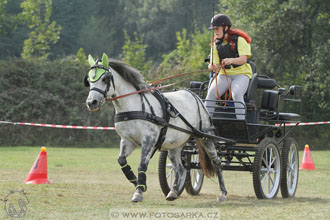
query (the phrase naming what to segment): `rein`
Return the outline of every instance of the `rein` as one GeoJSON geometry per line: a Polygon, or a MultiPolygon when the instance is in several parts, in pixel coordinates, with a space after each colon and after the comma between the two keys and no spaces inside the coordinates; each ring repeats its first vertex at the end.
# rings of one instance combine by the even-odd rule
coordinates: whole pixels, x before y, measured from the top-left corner
{"type": "MultiPolygon", "coordinates": [[[[232,95],[230,85],[228,79],[227,72],[226,74],[226,69],[223,62],[222,61],[221,67],[222,65],[222,68],[224,71],[226,78],[227,84],[228,82],[228,86],[229,96],[227,100],[227,91],[225,94],[225,100],[228,101],[232,99],[232,95]]],[[[218,88],[217,73],[215,73],[216,87],[216,92],[219,100],[221,101],[221,96],[220,96],[218,88]]],[[[227,104],[227,102],[225,102],[224,105],[225,107],[227,104]]]]}
{"type": "MultiPolygon", "coordinates": [[[[107,86],[105,90],[104,91],[94,87],[90,89],[90,91],[94,90],[102,94],[104,97],[106,101],[112,101],[132,95],[141,93],[149,91],[157,90],[168,87],[172,86],[178,82],[165,85],[161,86],[152,87],[138,90],[137,91],[118,96],[117,96],[110,98],[106,98],[108,92],[110,88],[110,83],[111,81],[115,90],[115,86],[113,76],[110,68],[108,68],[102,65],[99,65],[98,62],[100,60],[96,60],[96,63],[87,70],[89,71],[93,69],[94,69],[94,76],[96,73],[97,68],[105,70],[105,72],[101,75],[105,74],[106,78],[105,77],[107,86]]],[[[196,73],[205,72],[208,70],[196,70],[198,71],[194,71],[183,73],[168,77],[152,82],[151,85],[155,85],[160,83],[161,82],[171,79],[186,75],[196,73]]],[[[87,73],[84,79],[85,86],[89,86],[88,77],[88,73],[87,73]]],[[[97,80],[95,81],[99,80],[100,75],[97,80]]]]}
{"type": "MultiPolygon", "coordinates": [[[[134,92],[129,93],[119,96],[118,96],[111,98],[105,100],[107,101],[113,101],[122,98],[132,95],[141,93],[149,91],[157,90],[168,87],[169,87],[174,85],[179,82],[173,83],[161,86],[154,87],[138,90],[134,92]]],[[[196,73],[205,72],[209,70],[197,70],[199,71],[194,71],[183,73],[178,74],[176,75],[165,78],[152,82],[151,85],[155,85],[160,83],[161,82],[171,79],[186,75],[196,73]]]]}

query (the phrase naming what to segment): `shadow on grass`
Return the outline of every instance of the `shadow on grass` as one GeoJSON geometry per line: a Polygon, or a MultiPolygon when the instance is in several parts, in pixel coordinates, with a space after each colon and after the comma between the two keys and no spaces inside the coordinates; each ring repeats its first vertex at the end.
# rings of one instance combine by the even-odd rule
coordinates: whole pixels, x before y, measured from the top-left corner
{"type": "Polygon", "coordinates": [[[205,197],[212,198],[215,196],[210,194],[209,194],[205,194],[201,196],[201,203],[192,203],[192,208],[203,208],[226,207],[233,207],[231,206],[240,207],[250,207],[250,208],[258,206],[259,207],[267,207],[286,206],[289,204],[295,204],[310,203],[314,205],[322,204],[322,205],[326,204],[330,204],[330,199],[325,198],[313,197],[297,197],[284,199],[279,196],[274,199],[266,200],[260,200],[255,197],[245,196],[229,195],[227,201],[220,203],[216,201],[208,202],[205,201],[205,197]]]}

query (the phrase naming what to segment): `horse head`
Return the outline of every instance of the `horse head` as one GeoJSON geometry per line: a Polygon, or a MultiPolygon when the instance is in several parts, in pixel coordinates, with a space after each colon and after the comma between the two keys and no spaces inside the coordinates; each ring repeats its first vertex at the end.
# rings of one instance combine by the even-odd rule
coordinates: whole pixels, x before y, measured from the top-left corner
{"type": "Polygon", "coordinates": [[[105,102],[106,98],[111,96],[114,92],[114,88],[113,75],[111,70],[109,66],[109,60],[108,56],[104,53],[101,60],[94,60],[91,55],[88,56],[88,60],[90,67],[87,73],[84,78],[84,83],[86,87],[90,87],[89,95],[86,100],[86,104],[89,110],[94,112],[99,111],[101,107],[105,102]]]}

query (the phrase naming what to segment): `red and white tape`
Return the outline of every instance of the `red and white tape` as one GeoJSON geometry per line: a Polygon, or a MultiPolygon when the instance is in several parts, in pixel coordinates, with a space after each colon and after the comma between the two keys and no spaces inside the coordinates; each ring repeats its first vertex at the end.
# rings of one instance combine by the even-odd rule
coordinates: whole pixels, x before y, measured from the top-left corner
{"type": "Polygon", "coordinates": [[[0,124],[8,124],[19,125],[34,126],[45,127],[54,128],[58,128],[75,129],[93,130],[115,130],[115,127],[104,127],[88,126],[84,126],[66,125],[46,124],[42,123],[34,123],[18,122],[0,121],[0,124]]]}
{"type": "MultiPolygon", "coordinates": [[[[313,125],[319,125],[330,124],[330,121],[325,121],[323,122],[303,122],[299,123],[298,126],[302,126],[313,125]]],[[[298,123],[285,123],[285,126],[296,126],[297,124],[298,123]]],[[[276,126],[280,126],[280,124],[276,124],[276,126]]]]}
{"type": "MultiPolygon", "coordinates": [[[[40,123],[34,123],[20,122],[0,121],[0,124],[8,124],[17,125],[36,126],[42,127],[57,128],[75,129],[94,130],[116,130],[115,127],[103,127],[89,126],[85,126],[65,125],[48,124],[40,123]]],[[[326,121],[322,122],[305,122],[299,123],[298,126],[317,125],[319,125],[330,124],[330,121],[326,121]]],[[[298,123],[285,123],[285,126],[296,126],[297,124],[298,123]]],[[[280,124],[275,124],[275,126],[280,126],[280,124]]]]}

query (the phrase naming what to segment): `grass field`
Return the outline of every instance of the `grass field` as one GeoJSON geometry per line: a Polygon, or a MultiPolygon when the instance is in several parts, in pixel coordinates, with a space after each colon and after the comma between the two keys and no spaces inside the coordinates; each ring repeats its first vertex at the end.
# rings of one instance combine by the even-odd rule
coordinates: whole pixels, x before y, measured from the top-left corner
{"type": "MultiPolygon", "coordinates": [[[[142,211],[150,214],[145,219],[175,219],[174,213],[189,213],[193,211],[204,215],[192,216],[183,215],[180,219],[219,219],[223,220],[230,219],[270,219],[274,220],[293,219],[319,219],[330,219],[330,151],[312,151],[312,156],[317,169],[313,171],[300,171],[298,188],[295,199],[282,199],[279,192],[277,199],[269,200],[258,200],[254,194],[251,174],[247,172],[235,172],[225,171],[224,175],[228,193],[228,201],[221,203],[216,203],[216,197],[219,192],[218,184],[215,178],[205,180],[200,196],[190,196],[185,191],[178,200],[171,202],[166,201],[158,182],[157,170],[158,154],[151,161],[148,171],[148,190],[144,195],[144,202],[137,204],[132,204],[130,200],[135,189],[126,179],[120,170],[117,160],[119,149],[115,148],[110,149],[60,148],[48,147],[48,177],[54,183],[43,185],[27,185],[23,183],[40,150],[36,147],[0,147],[0,199],[4,199],[12,190],[25,190],[29,201],[24,219],[140,219],[122,216],[124,212],[135,212],[142,211]],[[159,215],[165,211],[168,215],[159,215]],[[114,217],[113,213],[121,215],[114,217]]],[[[140,151],[136,151],[128,160],[136,171],[140,151]]],[[[4,207],[4,202],[0,200],[0,219],[12,219],[7,214],[4,207]]],[[[300,161],[302,156],[300,151],[300,161]]]]}

